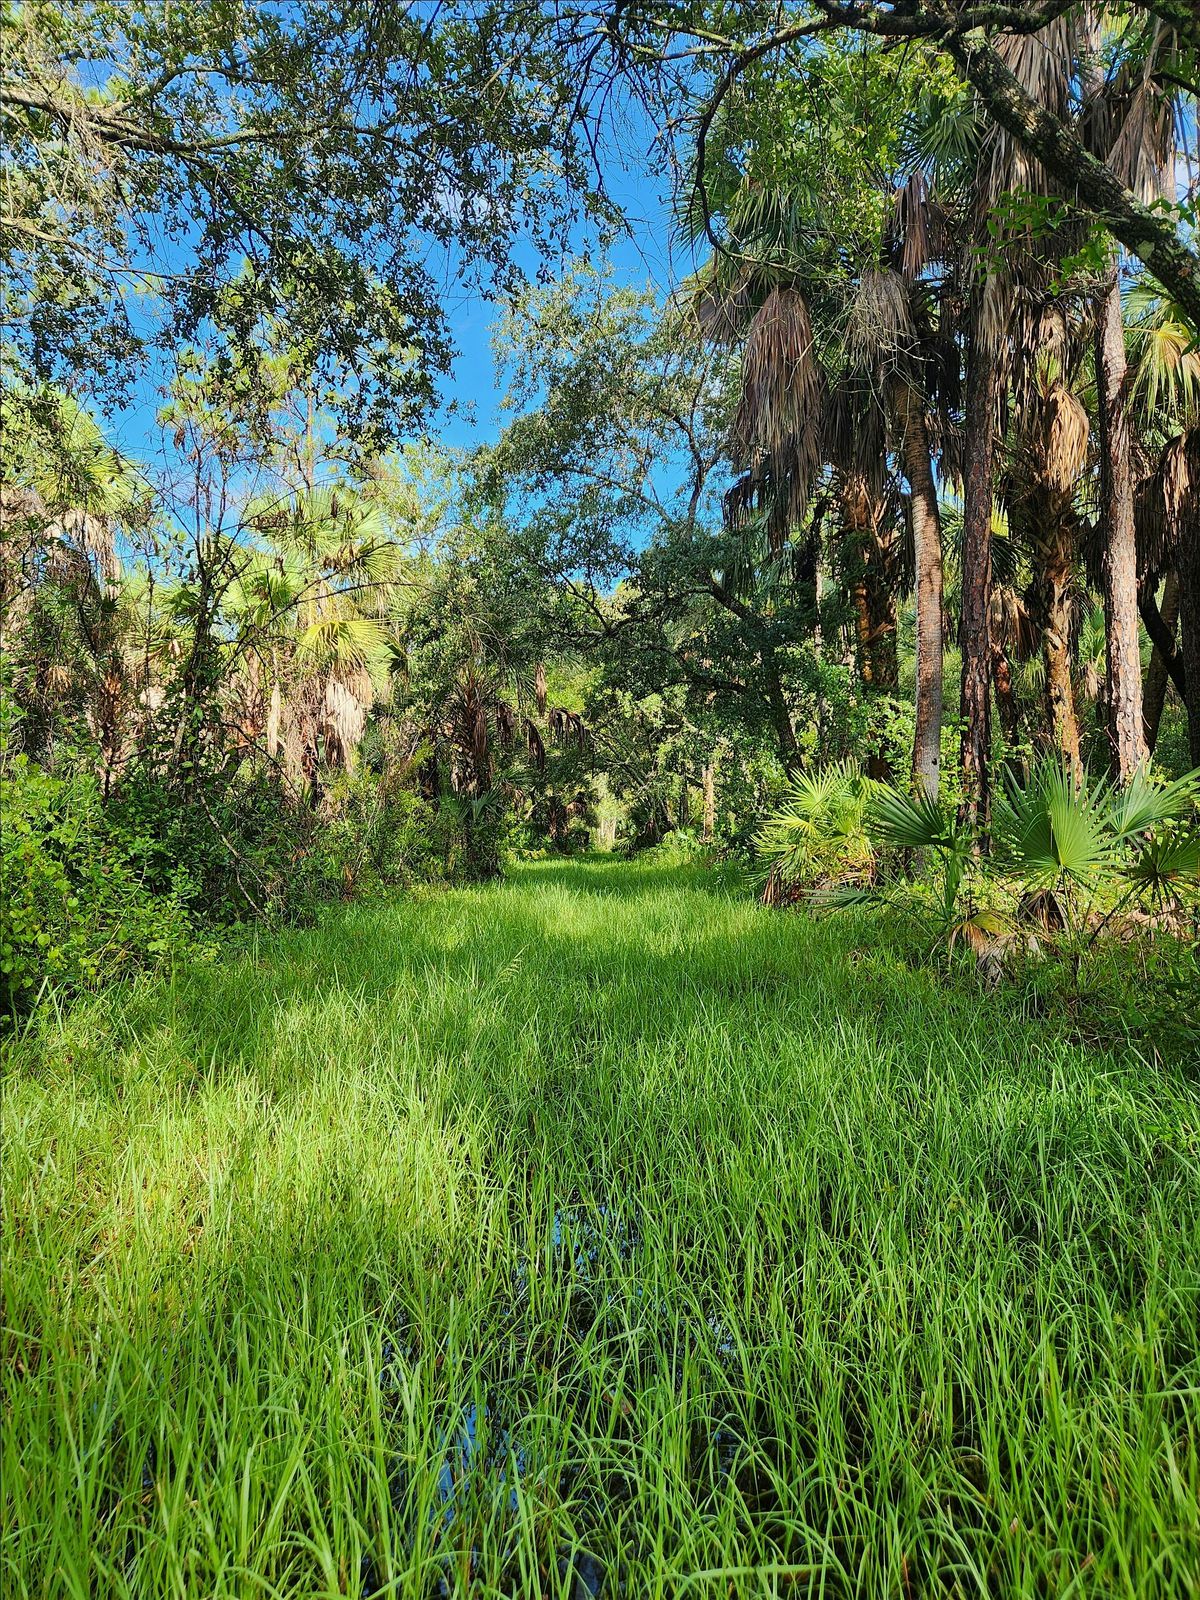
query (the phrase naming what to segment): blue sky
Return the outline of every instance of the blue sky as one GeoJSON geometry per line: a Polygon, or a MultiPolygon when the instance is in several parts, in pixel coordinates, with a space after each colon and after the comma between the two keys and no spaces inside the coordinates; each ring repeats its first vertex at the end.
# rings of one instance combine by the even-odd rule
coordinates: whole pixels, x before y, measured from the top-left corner
{"type": "MultiPolygon", "coordinates": [[[[642,119],[632,116],[603,152],[605,188],[625,216],[625,229],[603,252],[616,284],[666,292],[693,264],[673,249],[669,180],[665,174],[649,171],[654,129],[642,119]]],[[[443,407],[429,418],[429,434],[452,446],[465,447],[493,439],[498,429],[501,387],[497,382],[490,329],[501,308],[494,299],[449,282],[444,303],[456,354],[451,376],[442,386],[443,407]]],[[[173,461],[174,449],[156,419],[163,401],[162,390],[166,371],[161,355],[135,383],[130,404],[106,416],[106,433],[125,454],[149,467],[173,461]]],[[[597,260],[601,247],[594,228],[577,226],[562,259],[548,263],[553,273],[584,256],[597,260]]],[[[519,238],[514,256],[530,277],[540,264],[531,242],[519,238]]]]}

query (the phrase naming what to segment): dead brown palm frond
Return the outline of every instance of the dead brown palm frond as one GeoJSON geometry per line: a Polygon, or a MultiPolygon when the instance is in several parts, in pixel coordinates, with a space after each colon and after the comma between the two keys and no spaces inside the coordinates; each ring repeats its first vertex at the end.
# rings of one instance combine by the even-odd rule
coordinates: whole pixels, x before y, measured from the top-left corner
{"type": "Polygon", "coordinates": [[[997,359],[1001,359],[1011,340],[1014,310],[1014,287],[1011,275],[1005,271],[989,271],[984,277],[981,287],[979,313],[974,334],[985,352],[997,359]]]}
{"type": "Polygon", "coordinates": [[[506,700],[497,700],[494,711],[494,720],[497,738],[504,751],[510,751],[515,741],[516,727],[516,713],[506,700]]]}
{"type": "Polygon", "coordinates": [[[742,282],[732,288],[725,288],[715,281],[700,284],[686,302],[688,313],[702,338],[719,345],[734,345],[742,339],[753,316],[753,301],[749,284],[742,282]]]}
{"type": "Polygon", "coordinates": [[[1140,481],[1135,492],[1135,512],[1139,577],[1158,579],[1167,569],[1178,565],[1185,537],[1200,537],[1200,428],[1191,428],[1171,439],[1163,450],[1155,471],[1140,481]]]}
{"type": "Polygon", "coordinates": [[[356,750],[364,735],[369,706],[363,702],[349,685],[334,676],[326,682],[321,730],[324,739],[326,760],[329,765],[349,770],[353,767],[356,750]]]}
{"type": "MultiPolygon", "coordinates": [[[[1031,99],[1061,121],[1066,119],[1081,41],[1078,20],[1067,13],[1036,32],[1001,36],[996,45],[998,54],[1031,99]]],[[[982,179],[982,189],[989,208],[1005,193],[1024,191],[1038,194],[1057,193],[1041,165],[1011,133],[994,123],[982,179]]]]}
{"type": "Polygon", "coordinates": [[[463,748],[470,761],[472,783],[477,791],[481,792],[490,787],[492,771],[484,688],[480,679],[472,669],[468,669],[463,676],[461,687],[461,707],[460,712],[463,748]]]}
{"type": "Polygon", "coordinates": [[[1161,481],[1165,513],[1169,522],[1181,536],[1188,530],[1195,536],[1200,524],[1200,426],[1188,430],[1170,441],[1162,453],[1158,473],[1161,481]]]}
{"type": "Polygon", "coordinates": [[[750,325],[743,352],[740,398],[729,433],[735,466],[747,469],[755,479],[772,478],[786,523],[793,524],[802,516],[822,454],[822,422],[825,386],[806,303],[798,290],[778,287],[769,293],[750,325]]]}
{"type": "Polygon", "coordinates": [[[882,498],[887,480],[887,457],[886,416],[878,386],[863,372],[847,367],[832,386],[826,410],[825,448],[828,461],[844,476],[861,478],[872,495],[882,498]]]}
{"type": "Polygon", "coordinates": [[[44,528],[50,517],[42,497],[35,489],[13,483],[0,482],[0,536],[7,538],[18,533],[39,531],[44,528]]]}
{"type": "Polygon", "coordinates": [[[862,273],[847,323],[846,346],[857,364],[870,370],[881,364],[886,369],[905,364],[915,356],[919,344],[910,286],[898,273],[887,269],[870,268],[862,273]]]}
{"type": "Polygon", "coordinates": [[[1040,493],[1047,493],[1056,498],[1071,499],[1086,461],[1090,432],[1088,415],[1082,403],[1062,381],[1052,377],[1042,385],[1036,410],[1024,437],[1024,469],[1030,484],[1040,493]]]}
{"type": "Polygon", "coordinates": [[[1107,163],[1126,187],[1132,190],[1144,204],[1150,204],[1168,192],[1172,176],[1175,147],[1175,117],[1170,97],[1152,77],[1144,75],[1133,87],[1119,107],[1116,134],[1107,152],[1107,163]]]}
{"type": "Polygon", "coordinates": [[[546,756],[545,746],[540,733],[535,723],[529,718],[525,718],[526,739],[529,756],[539,774],[545,774],[546,756]]]}
{"type": "Polygon", "coordinates": [[[548,714],[548,724],[551,735],[558,744],[565,746],[574,746],[582,748],[586,742],[586,728],[580,715],[563,707],[551,707],[548,714]]]}
{"type": "Polygon", "coordinates": [[[885,232],[884,247],[887,258],[903,277],[915,280],[934,262],[944,260],[953,245],[953,229],[946,208],[930,189],[923,171],[919,167],[895,190],[885,232]]]}
{"type": "Polygon", "coordinates": [[[114,583],[119,575],[119,562],[116,554],[113,522],[107,517],[78,508],[70,508],[56,514],[51,530],[70,542],[94,560],[101,577],[107,585],[114,583]]]}
{"type": "Polygon", "coordinates": [[[990,628],[992,637],[1001,642],[1010,657],[1023,662],[1033,659],[1040,647],[1040,638],[1037,626],[1023,597],[1011,585],[994,584],[990,601],[990,628]]]}

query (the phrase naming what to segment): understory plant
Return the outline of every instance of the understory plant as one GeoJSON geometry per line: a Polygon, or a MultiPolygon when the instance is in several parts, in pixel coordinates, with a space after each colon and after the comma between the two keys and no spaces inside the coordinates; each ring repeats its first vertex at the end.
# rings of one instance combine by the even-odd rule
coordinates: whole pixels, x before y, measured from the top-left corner
{"type": "Polygon", "coordinates": [[[862,779],[843,763],[799,779],[759,837],[765,900],[771,904],[815,890],[824,903],[848,904],[888,893],[878,882],[882,852],[894,852],[934,883],[937,940],[952,950],[961,940],[982,958],[1019,931],[1021,940],[1057,935],[1080,953],[1106,931],[1133,915],[1185,933],[1200,901],[1200,769],[1168,783],[1140,768],[1123,788],[1108,780],[1092,784],[1053,757],[1035,764],[1024,787],[1011,775],[997,801],[991,854],[985,852],[983,838],[942,801],[862,779]]]}
{"type": "Polygon", "coordinates": [[[804,772],[792,780],[780,804],[757,835],[756,848],[763,902],[773,906],[798,898],[806,890],[867,884],[874,879],[875,852],[865,824],[868,803],[882,786],[863,776],[852,761],[842,760],[812,772],[804,772]]]}

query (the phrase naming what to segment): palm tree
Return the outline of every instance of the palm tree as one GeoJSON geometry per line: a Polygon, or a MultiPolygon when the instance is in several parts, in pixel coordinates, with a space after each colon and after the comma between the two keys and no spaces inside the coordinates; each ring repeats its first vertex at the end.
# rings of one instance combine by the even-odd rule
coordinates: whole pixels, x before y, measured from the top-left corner
{"type": "Polygon", "coordinates": [[[943,582],[941,524],[926,409],[925,356],[918,327],[919,306],[916,289],[895,271],[873,267],[862,274],[850,317],[846,344],[853,358],[878,381],[896,436],[897,450],[908,485],[913,538],[916,603],[916,723],[913,760],[913,781],[925,794],[936,797],[940,786],[940,741],[943,698],[943,582]]]}
{"type": "Polygon", "coordinates": [[[1061,374],[1060,362],[1052,356],[1043,357],[1032,391],[1015,420],[1006,488],[1010,526],[1027,551],[1032,565],[1031,610],[1040,633],[1045,675],[1046,712],[1051,743],[1078,776],[1082,769],[1079,731],[1072,674],[1072,643],[1081,524],[1076,502],[1077,484],[1087,458],[1090,429],[1086,411],[1061,374]]]}
{"type": "Polygon", "coordinates": [[[7,482],[0,491],[0,642],[16,664],[18,701],[23,705],[25,747],[47,757],[65,714],[80,718],[67,737],[89,736],[96,748],[98,775],[106,798],[129,760],[141,714],[135,680],[134,641],[140,586],[123,571],[117,548],[117,528],[141,525],[149,512],[146,485],[137,467],[112,447],[94,417],[64,394],[7,395],[3,425],[11,457],[5,463],[7,482]]]}
{"type": "Polygon", "coordinates": [[[240,625],[234,651],[238,665],[232,689],[236,707],[235,720],[244,750],[263,747],[269,760],[280,756],[291,778],[317,793],[320,767],[351,769],[379,686],[388,684],[389,611],[404,580],[404,549],[390,537],[381,511],[346,486],[326,486],[259,500],[247,511],[246,524],[260,540],[259,548],[246,551],[229,604],[240,625]]]}
{"type": "Polygon", "coordinates": [[[1181,572],[1193,557],[1196,525],[1200,520],[1195,487],[1200,478],[1200,464],[1195,460],[1200,419],[1200,353],[1192,347],[1190,331],[1153,285],[1135,282],[1125,299],[1125,338],[1131,365],[1129,396],[1136,454],[1141,470],[1135,490],[1139,608],[1153,647],[1143,691],[1143,720],[1147,749],[1153,751],[1169,681],[1173,681],[1189,712],[1189,728],[1195,728],[1200,710],[1189,695],[1182,650],[1176,646],[1175,628],[1186,601],[1181,572]]]}

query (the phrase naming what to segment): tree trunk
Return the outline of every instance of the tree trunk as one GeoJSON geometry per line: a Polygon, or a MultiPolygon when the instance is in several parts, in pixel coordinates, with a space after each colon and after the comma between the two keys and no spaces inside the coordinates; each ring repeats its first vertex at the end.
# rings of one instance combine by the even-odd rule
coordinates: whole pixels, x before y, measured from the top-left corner
{"type": "Polygon", "coordinates": [[[961,701],[961,751],[965,819],[986,833],[990,819],[991,696],[992,656],[990,632],[992,546],[992,471],[996,369],[993,357],[975,327],[969,347],[966,404],[966,462],[964,485],[961,640],[962,654],[961,701]]]}
{"type": "Polygon", "coordinates": [[[1001,726],[1006,743],[1010,750],[1015,750],[1020,740],[1020,724],[1019,709],[1012,679],[1011,665],[1003,643],[997,639],[993,639],[991,644],[992,674],[1001,726]]]}
{"type": "Polygon", "coordinates": [[[928,797],[937,798],[940,786],[940,737],[943,697],[943,578],[940,519],[922,394],[910,380],[899,376],[892,384],[893,401],[901,438],[904,469],[910,487],[915,556],[916,590],[916,720],[913,763],[913,781],[928,797]]]}
{"type": "Polygon", "coordinates": [[[766,682],[766,696],[772,722],[778,740],[780,757],[789,775],[795,772],[800,764],[800,751],[782,687],[781,677],[773,648],[765,647],[763,654],[763,669],[766,682]]]}
{"type": "Polygon", "coordinates": [[[715,793],[715,756],[703,768],[703,810],[702,837],[706,842],[714,839],[716,810],[715,793]]]}
{"type": "Polygon", "coordinates": [[[1041,577],[1044,590],[1044,620],[1042,632],[1042,645],[1045,668],[1047,709],[1051,736],[1054,747],[1068,762],[1077,780],[1082,776],[1079,733],[1071,671],[1070,642],[1071,607],[1070,594],[1070,570],[1063,566],[1050,566],[1041,577]]]}
{"type": "Polygon", "coordinates": [[[1114,776],[1124,785],[1145,758],[1137,596],[1137,562],[1127,394],[1127,369],[1118,275],[1113,268],[1096,306],[1095,353],[1101,465],[1101,513],[1109,732],[1114,776]]]}
{"type": "Polygon", "coordinates": [[[1194,767],[1200,767],[1200,529],[1194,522],[1182,529],[1179,557],[1181,648],[1185,681],[1188,718],[1190,763],[1194,767]]]}
{"type": "MultiPolygon", "coordinates": [[[[1143,735],[1148,755],[1154,752],[1170,674],[1167,654],[1159,644],[1155,642],[1143,689],[1143,735]]],[[[1179,610],[1180,584],[1177,572],[1170,570],[1166,575],[1159,615],[1166,634],[1173,639],[1179,610]]]]}
{"type": "Polygon", "coordinates": [[[847,474],[841,483],[841,519],[848,555],[851,595],[861,680],[865,684],[887,692],[895,691],[898,675],[895,602],[890,570],[894,533],[881,527],[883,507],[861,474],[847,474]]]}

